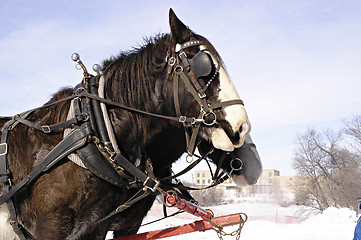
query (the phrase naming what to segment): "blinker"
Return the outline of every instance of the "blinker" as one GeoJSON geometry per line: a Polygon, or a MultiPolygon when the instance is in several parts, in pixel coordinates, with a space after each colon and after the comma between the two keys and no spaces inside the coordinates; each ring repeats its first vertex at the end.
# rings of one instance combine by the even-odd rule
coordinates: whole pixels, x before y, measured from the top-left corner
{"type": "Polygon", "coordinates": [[[210,75],[212,70],[212,63],[213,63],[211,58],[208,53],[203,52],[199,52],[190,60],[189,61],[191,67],[191,71],[198,80],[200,77],[204,77],[210,75]]]}

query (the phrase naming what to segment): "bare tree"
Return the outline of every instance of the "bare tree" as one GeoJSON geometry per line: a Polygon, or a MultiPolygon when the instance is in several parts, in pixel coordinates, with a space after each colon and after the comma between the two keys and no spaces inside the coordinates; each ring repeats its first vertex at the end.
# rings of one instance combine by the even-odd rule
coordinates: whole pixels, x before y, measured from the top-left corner
{"type": "MultiPolygon", "coordinates": [[[[351,133],[361,133],[350,129],[351,124],[346,126],[342,131],[336,132],[329,130],[323,132],[319,132],[314,129],[310,129],[305,133],[297,137],[297,147],[294,153],[293,162],[293,166],[296,170],[299,176],[302,176],[304,180],[295,185],[296,195],[295,200],[297,204],[312,206],[318,209],[323,210],[331,206],[347,207],[354,208],[356,198],[360,197],[359,188],[361,184],[360,155],[358,152],[354,152],[350,150],[348,144],[352,142],[347,140],[344,136],[351,133]]],[[[361,131],[361,117],[357,121],[352,123],[352,126],[359,126],[361,131]]]]}
{"type": "Polygon", "coordinates": [[[361,153],[361,115],[355,115],[349,120],[344,120],[345,127],[344,130],[345,134],[351,139],[350,145],[354,148],[354,151],[355,153],[360,155],[361,153]]]}
{"type": "Polygon", "coordinates": [[[224,190],[216,187],[215,188],[205,189],[206,190],[191,191],[191,193],[201,206],[207,206],[218,205],[224,202],[225,195],[224,190]]]}

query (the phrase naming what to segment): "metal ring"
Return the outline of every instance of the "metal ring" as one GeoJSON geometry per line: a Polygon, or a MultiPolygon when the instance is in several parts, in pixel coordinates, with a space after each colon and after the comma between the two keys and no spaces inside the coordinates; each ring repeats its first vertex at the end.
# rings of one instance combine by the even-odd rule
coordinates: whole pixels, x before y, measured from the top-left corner
{"type": "Polygon", "coordinates": [[[212,126],[216,123],[217,119],[216,114],[212,111],[210,112],[204,112],[202,116],[203,123],[207,126],[212,126]],[[208,115],[213,114],[214,118],[214,119],[211,123],[207,123],[205,119],[205,117],[210,116],[208,115]]]}
{"type": "Polygon", "coordinates": [[[82,96],[80,94],[82,93],[80,92],[85,92],[86,91],[85,88],[81,87],[79,88],[77,88],[74,93],[76,96],[82,96]]]}
{"type": "Polygon", "coordinates": [[[84,120],[81,120],[85,122],[89,120],[89,115],[86,113],[81,113],[81,115],[83,119],[84,120]]]}
{"type": "Polygon", "coordinates": [[[194,158],[194,155],[188,154],[186,157],[186,162],[188,163],[192,163],[194,158]],[[187,159],[191,158],[190,161],[187,159]]]}
{"type": "Polygon", "coordinates": [[[243,161],[239,158],[234,158],[230,163],[230,165],[232,169],[232,171],[237,171],[242,169],[243,167],[243,161]],[[238,168],[234,166],[233,162],[234,163],[235,162],[239,162],[240,164],[240,166],[238,168]]]}
{"type": "Polygon", "coordinates": [[[176,205],[177,195],[177,194],[174,190],[170,190],[166,192],[165,192],[162,197],[163,199],[163,204],[168,207],[172,207],[176,205]],[[170,200],[169,199],[174,201],[175,202],[171,204],[171,203],[166,200],[170,200]]]}
{"type": "Polygon", "coordinates": [[[168,64],[171,66],[173,66],[176,62],[176,58],[174,57],[170,57],[168,60],[168,64]]]}
{"type": "Polygon", "coordinates": [[[179,65],[177,66],[176,66],[174,71],[178,74],[181,74],[179,73],[183,72],[183,67],[179,65]]]}
{"type": "Polygon", "coordinates": [[[81,70],[82,68],[82,67],[79,63],[75,65],[75,67],[77,70],[81,70]]]}

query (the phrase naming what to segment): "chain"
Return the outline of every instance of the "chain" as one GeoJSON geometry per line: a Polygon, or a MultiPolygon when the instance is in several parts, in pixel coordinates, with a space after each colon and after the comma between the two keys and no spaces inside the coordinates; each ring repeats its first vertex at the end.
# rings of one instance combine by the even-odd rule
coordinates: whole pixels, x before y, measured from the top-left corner
{"type": "Polygon", "coordinates": [[[240,216],[239,225],[238,229],[230,233],[226,233],[223,229],[223,227],[214,223],[213,221],[209,220],[208,221],[214,226],[213,230],[215,230],[220,240],[223,240],[223,237],[226,236],[236,236],[236,240],[238,240],[240,239],[240,235],[243,227],[248,218],[248,216],[244,213],[240,213],[240,216]]]}

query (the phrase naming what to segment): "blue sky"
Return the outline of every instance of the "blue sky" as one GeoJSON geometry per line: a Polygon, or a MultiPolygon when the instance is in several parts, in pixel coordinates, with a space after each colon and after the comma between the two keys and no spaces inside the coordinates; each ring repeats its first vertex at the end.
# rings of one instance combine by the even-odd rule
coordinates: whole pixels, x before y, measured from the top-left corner
{"type": "Polygon", "coordinates": [[[355,1],[187,1],[101,1],[53,1],[1,0],[0,5],[0,115],[13,115],[41,105],[63,86],[73,86],[80,82],[82,74],[75,69],[70,57],[73,52],[78,52],[89,69],[93,65],[123,50],[127,50],[142,43],[143,37],[153,36],[158,33],[169,32],[168,21],[168,11],[171,6],[180,19],[194,31],[208,38],[220,53],[231,77],[245,103],[252,125],[252,136],[259,150],[265,169],[279,169],[282,175],[294,174],[291,164],[292,154],[297,134],[304,132],[308,127],[325,128],[342,128],[342,120],[361,113],[361,1],[355,1]]]}

